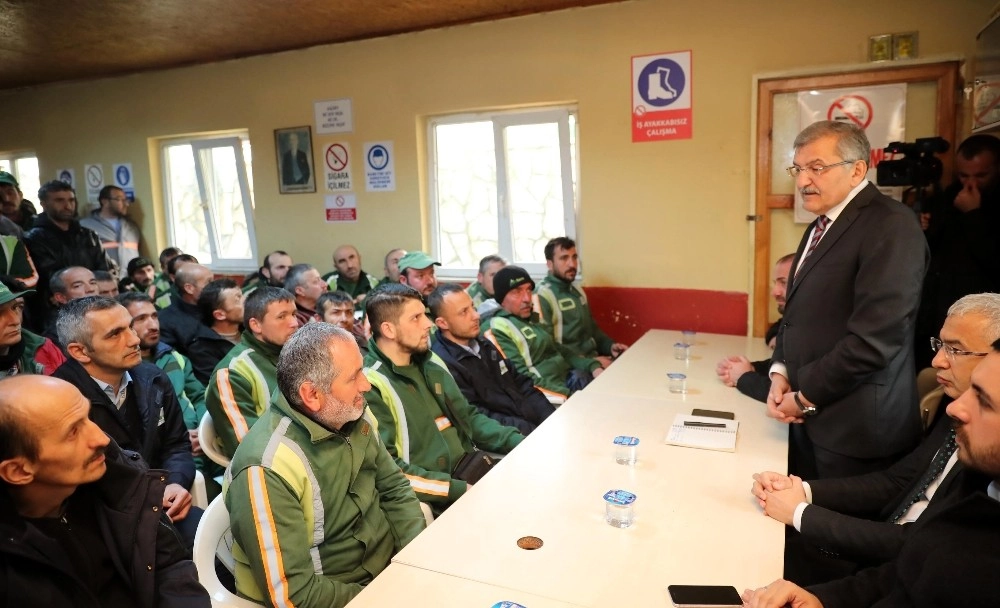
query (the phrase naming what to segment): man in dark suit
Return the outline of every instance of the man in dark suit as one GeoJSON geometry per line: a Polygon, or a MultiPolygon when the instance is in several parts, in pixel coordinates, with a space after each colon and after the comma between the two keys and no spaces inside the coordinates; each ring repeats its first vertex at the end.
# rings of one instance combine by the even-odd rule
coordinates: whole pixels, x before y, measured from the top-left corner
{"type": "Polygon", "coordinates": [[[896,558],[881,566],[867,569],[856,575],[805,589],[781,579],[757,590],[744,592],[744,601],[752,608],[782,607],[789,604],[798,608],[815,608],[839,606],[925,606],[942,607],[995,606],[1000,595],[996,576],[1000,568],[1000,528],[997,524],[1000,519],[1000,344],[999,340],[992,344],[991,351],[973,371],[970,388],[947,407],[947,413],[954,421],[959,460],[964,467],[960,483],[967,486],[967,492],[950,494],[942,505],[913,524],[896,558]]]}
{"type": "Polygon", "coordinates": [[[883,195],[866,178],[871,148],[863,131],[852,124],[824,121],[805,128],[794,141],[794,165],[789,168],[807,210],[820,216],[805,233],[797,251],[786,296],[786,307],[772,360],[768,415],[792,425],[789,468],[797,474],[820,478],[849,476],[880,470],[913,448],[921,436],[912,348],[914,325],[923,277],[928,263],[928,249],[917,219],[907,207],[883,195]]]}
{"type": "Polygon", "coordinates": [[[301,185],[309,183],[311,174],[309,160],[305,152],[299,149],[299,138],[298,134],[293,132],[288,137],[288,147],[282,155],[282,182],[286,185],[301,185]]]}
{"type": "MultiPolygon", "coordinates": [[[[771,472],[756,473],[752,490],[767,515],[799,530],[802,540],[862,565],[878,565],[898,555],[910,523],[939,507],[945,497],[964,490],[960,480],[962,466],[957,461],[952,423],[947,416],[941,416],[926,439],[912,452],[884,471],[846,478],[808,481],[771,472]]],[[[952,306],[943,326],[932,363],[938,371],[938,380],[949,402],[970,388],[972,372],[1000,336],[1000,293],[966,295],[952,306]]],[[[804,580],[829,580],[833,571],[799,573],[801,568],[789,569],[788,564],[804,562],[799,542],[786,543],[786,578],[800,582],[804,580]]]]}

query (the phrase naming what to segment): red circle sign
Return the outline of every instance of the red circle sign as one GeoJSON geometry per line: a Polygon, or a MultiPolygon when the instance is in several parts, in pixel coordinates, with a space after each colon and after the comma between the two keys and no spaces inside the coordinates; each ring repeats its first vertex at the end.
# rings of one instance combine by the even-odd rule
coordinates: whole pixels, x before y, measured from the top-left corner
{"type": "Polygon", "coordinates": [[[348,163],[348,153],[346,148],[342,144],[336,143],[329,146],[326,151],[325,158],[326,163],[329,168],[334,171],[341,171],[345,169],[348,163]]]}
{"type": "Polygon", "coordinates": [[[833,102],[828,110],[827,115],[828,120],[844,122],[851,122],[855,124],[860,128],[865,129],[871,124],[873,116],[873,109],[869,100],[859,95],[845,95],[837,99],[833,102]]]}

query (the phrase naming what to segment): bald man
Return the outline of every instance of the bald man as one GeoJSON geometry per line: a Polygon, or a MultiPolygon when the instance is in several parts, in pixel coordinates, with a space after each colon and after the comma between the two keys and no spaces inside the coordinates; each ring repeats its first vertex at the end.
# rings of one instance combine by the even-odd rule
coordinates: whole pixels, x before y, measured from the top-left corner
{"type": "Polygon", "coordinates": [[[190,344],[201,330],[201,316],[197,303],[203,289],[213,278],[213,273],[209,268],[197,263],[185,263],[177,269],[174,280],[176,291],[171,297],[171,304],[159,313],[161,341],[167,343],[183,355],[188,356],[190,344]]]}
{"type": "Polygon", "coordinates": [[[361,256],[356,247],[350,244],[338,246],[333,255],[333,262],[336,270],[323,276],[331,291],[341,290],[351,295],[356,310],[361,309],[361,303],[367,295],[378,283],[378,279],[362,270],[361,256]]]}

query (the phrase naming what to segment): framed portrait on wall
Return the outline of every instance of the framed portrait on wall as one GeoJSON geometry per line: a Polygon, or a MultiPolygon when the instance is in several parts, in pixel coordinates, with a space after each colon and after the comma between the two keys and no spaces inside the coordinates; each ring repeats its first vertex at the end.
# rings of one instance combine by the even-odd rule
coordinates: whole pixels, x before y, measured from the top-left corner
{"type": "Polygon", "coordinates": [[[316,184],[310,126],[302,126],[274,130],[279,182],[279,190],[280,194],[301,193],[316,193],[316,184]]]}

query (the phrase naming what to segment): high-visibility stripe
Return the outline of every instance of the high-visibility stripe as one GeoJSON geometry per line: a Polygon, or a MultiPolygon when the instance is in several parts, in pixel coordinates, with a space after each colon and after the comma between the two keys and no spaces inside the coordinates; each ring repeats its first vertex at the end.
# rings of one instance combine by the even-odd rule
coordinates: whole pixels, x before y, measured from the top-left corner
{"type": "Polygon", "coordinates": [[[540,302],[542,298],[547,302],[552,310],[550,324],[552,328],[552,333],[557,343],[562,343],[563,320],[561,308],[559,307],[557,298],[549,285],[541,284],[536,295],[539,299],[536,308],[541,315],[542,309],[540,302]]]}
{"type": "Polygon", "coordinates": [[[289,596],[288,583],[283,567],[283,562],[270,505],[262,467],[250,467],[246,470],[250,489],[251,505],[256,525],[260,554],[262,558],[269,596],[272,604],[277,608],[294,608],[289,596]]]}
{"type": "Polygon", "coordinates": [[[126,248],[137,249],[139,245],[138,242],[131,242],[123,241],[119,242],[113,241],[102,241],[101,245],[103,249],[116,249],[120,247],[126,248]]]}
{"type": "Polygon", "coordinates": [[[392,386],[387,377],[376,370],[383,364],[378,360],[372,367],[363,369],[368,380],[373,386],[373,390],[378,390],[389,409],[391,415],[396,428],[394,445],[396,450],[396,455],[405,462],[410,463],[410,442],[407,419],[401,398],[392,386]]]}
{"type": "Polygon", "coordinates": [[[495,336],[492,329],[484,331],[484,337],[488,339],[495,347],[504,359],[508,359],[508,358],[495,336]]]}
{"type": "Polygon", "coordinates": [[[523,360],[527,368],[532,374],[541,379],[542,376],[535,367],[531,357],[529,345],[519,329],[510,321],[504,318],[498,317],[491,318],[491,329],[504,335],[514,342],[520,356],[523,360]]]}
{"type": "Polygon", "coordinates": [[[437,496],[447,497],[449,492],[450,486],[449,482],[424,478],[403,473],[409,481],[415,492],[437,496]]]}
{"type": "Polygon", "coordinates": [[[241,441],[249,430],[249,426],[245,418],[240,410],[239,405],[235,399],[229,379],[230,370],[227,368],[222,368],[216,374],[216,387],[219,393],[221,403],[224,411],[229,421],[235,432],[237,441],[241,441]]]}
{"type": "Polygon", "coordinates": [[[451,421],[445,416],[440,416],[435,419],[435,422],[439,431],[443,431],[452,426],[451,421]]]}
{"type": "Polygon", "coordinates": [[[547,389],[543,387],[536,385],[535,388],[541,392],[545,394],[550,395],[561,398],[564,400],[568,397],[568,395],[547,389]]]}

